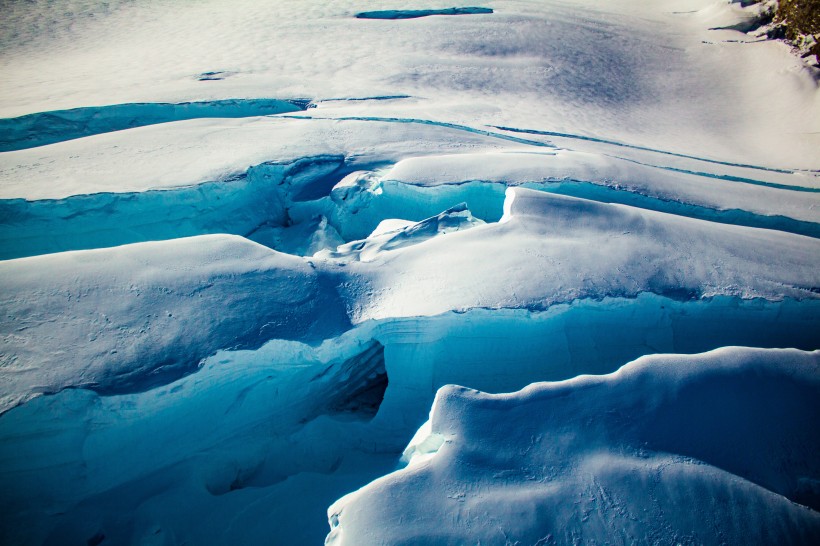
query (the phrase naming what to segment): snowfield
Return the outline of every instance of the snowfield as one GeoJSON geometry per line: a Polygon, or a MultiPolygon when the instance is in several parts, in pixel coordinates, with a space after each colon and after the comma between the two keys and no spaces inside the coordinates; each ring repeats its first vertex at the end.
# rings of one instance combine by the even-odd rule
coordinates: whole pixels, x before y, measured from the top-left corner
{"type": "Polygon", "coordinates": [[[820,76],[782,44],[727,28],[753,19],[762,7],[721,0],[600,1],[496,0],[480,4],[341,0],[65,1],[36,0],[4,4],[0,27],[0,402],[0,541],[4,544],[462,544],[675,543],[812,544],[820,541],[819,435],[820,407],[820,76]]]}

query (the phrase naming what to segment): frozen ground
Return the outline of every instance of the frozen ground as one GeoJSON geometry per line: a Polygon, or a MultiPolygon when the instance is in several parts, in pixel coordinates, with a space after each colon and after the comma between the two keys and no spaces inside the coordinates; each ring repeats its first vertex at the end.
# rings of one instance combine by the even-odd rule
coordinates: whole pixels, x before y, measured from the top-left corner
{"type": "Polygon", "coordinates": [[[820,316],[820,113],[817,76],[783,45],[723,28],[750,18],[756,9],[717,0],[493,1],[478,5],[339,1],[65,2],[5,2],[0,23],[0,455],[0,542],[11,544],[317,544],[326,537],[333,544],[552,543],[572,542],[811,543],[818,540],[817,399],[820,316]],[[641,356],[703,353],[728,345],[792,350],[722,349],[699,356],[641,356]]]}

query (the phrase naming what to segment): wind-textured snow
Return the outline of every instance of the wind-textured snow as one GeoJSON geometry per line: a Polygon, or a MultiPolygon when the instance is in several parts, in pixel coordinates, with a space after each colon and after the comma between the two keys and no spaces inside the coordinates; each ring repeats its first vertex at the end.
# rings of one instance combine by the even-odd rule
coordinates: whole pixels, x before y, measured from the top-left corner
{"type": "Polygon", "coordinates": [[[819,540],[817,444],[820,305],[820,111],[817,74],[782,44],[731,30],[758,10],[719,0],[599,1],[384,2],[293,0],[202,2],[34,0],[4,3],[0,27],[0,499],[0,541],[4,544],[317,544],[328,534],[332,544],[697,543],[811,543],[819,540]]]}
{"type": "Polygon", "coordinates": [[[409,465],[340,500],[328,510],[332,529],[326,544],[442,545],[471,543],[506,544],[560,544],[605,541],[620,543],[812,543],[820,533],[817,452],[820,442],[815,425],[820,417],[820,352],[726,348],[694,356],[646,356],[607,376],[584,376],[558,383],[536,383],[517,393],[492,395],[452,385],[438,391],[430,417],[405,452],[409,465]]]}

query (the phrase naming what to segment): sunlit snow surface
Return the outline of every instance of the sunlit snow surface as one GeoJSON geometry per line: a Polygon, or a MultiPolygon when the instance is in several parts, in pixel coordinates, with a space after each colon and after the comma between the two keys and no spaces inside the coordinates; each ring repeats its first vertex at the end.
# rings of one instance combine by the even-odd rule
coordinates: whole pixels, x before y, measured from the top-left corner
{"type": "Polygon", "coordinates": [[[811,543],[820,542],[818,436],[820,413],[820,106],[816,74],[782,44],[717,29],[748,19],[759,9],[711,0],[431,3],[289,1],[98,2],[7,2],[0,23],[0,527],[2,544],[319,544],[332,544],[811,543]]]}
{"type": "Polygon", "coordinates": [[[461,387],[447,386],[438,391],[430,416],[405,453],[410,467],[377,481],[337,502],[329,511],[332,528],[328,544],[520,544],[617,543],[739,544],[810,543],[820,534],[818,475],[820,460],[807,455],[820,449],[817,396],[820,392],[820,352],[726,348],[695,356],[654,355],[645,357],[608,376],[584,376],[559,383],[539,383],[513,394],[490,395],[461,387]]]}

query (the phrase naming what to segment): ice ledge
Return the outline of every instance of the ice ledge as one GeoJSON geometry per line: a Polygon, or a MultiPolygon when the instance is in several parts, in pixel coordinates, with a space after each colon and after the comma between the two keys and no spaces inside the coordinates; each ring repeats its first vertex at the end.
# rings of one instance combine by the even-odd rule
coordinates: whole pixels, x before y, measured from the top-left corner
{"type": "Polygon", "coordinates": [[[698,355],[654,355],[641,358],[606,376],[583,376],[556,383],[536,383],[518,392],[493,395],[450,385],[438,390],[429,421],[419,430],[408,448],[412,464],[338,500],[327,510],[331,528],[326,545],[400,543],[409,536],[401,521],[418,522],[411,531],[413,543],[497,542],[500,538],[533,545],[547,535],[560,544],[571,537],[592,540],[608,530],[623,538],[653,536],[662,543],[689,537],[695,542],[707,541],[717,533],[730,542],[756,541],[775,533],[779,542],[807,542],[820,531],[818,484],[820,466],[815,455],[820,445],[813,426],[820,413],[820,351],[726,347],[698,355]]]}

